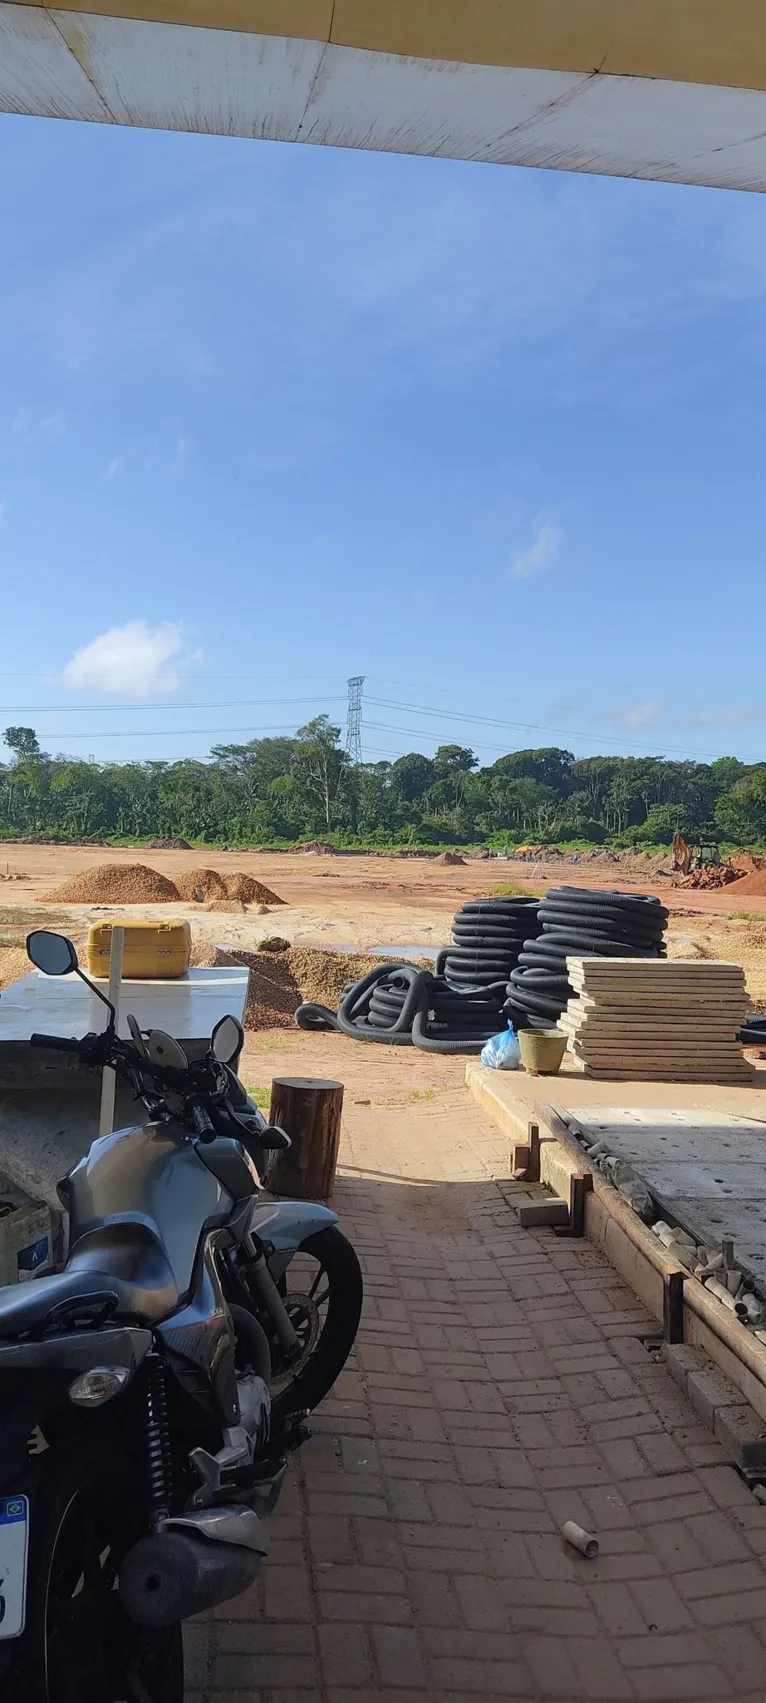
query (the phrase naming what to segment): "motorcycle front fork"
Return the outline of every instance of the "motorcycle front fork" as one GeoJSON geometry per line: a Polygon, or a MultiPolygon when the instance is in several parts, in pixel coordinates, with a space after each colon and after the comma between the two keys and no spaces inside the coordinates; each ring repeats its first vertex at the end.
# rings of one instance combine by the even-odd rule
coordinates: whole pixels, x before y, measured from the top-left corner
{"type": "Polygon", "coordinates": [[[284,1361],[288,1365],[299,1357],[301,1350],[301,1342],[292,1324],[284,1302],[268,1265],[263,1245],[255,1238],[251,1238],[252,1250],[248,1268],[248,1277],[256,1297],[271,1321],[284,1361]]]}

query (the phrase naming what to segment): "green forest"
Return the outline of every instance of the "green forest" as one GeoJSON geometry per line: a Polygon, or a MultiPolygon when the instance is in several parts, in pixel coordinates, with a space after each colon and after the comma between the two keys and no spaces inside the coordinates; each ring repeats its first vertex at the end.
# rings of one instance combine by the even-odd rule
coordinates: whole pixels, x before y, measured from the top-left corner
{"type": "Polygon", "coordinates": [[[691,840],[713,839],[736,846],[757,847],[766,843],[766,762],[750,766],[731,756],[707,764],[654,757],[598,756],[579,758],[559,747],[515,751],[482,768],[470,748],[443,744],[432,758],[413,751],[397,759],[353,766],[341,743],[341,730],[322,714],[289,737],[257,738],[243,744],[214,746],[206,760],[100,763],[44,753],[33,728],[8,727],[3,736],[8,758],[0,767],[0,837],[9,840],[37,834],[57,838],[126,841],[179,836],[189,841],[266,847],[319,838],[350,846],[509,845],[531,842],[660,846],[669,844],[677,827],[691,840]]]}

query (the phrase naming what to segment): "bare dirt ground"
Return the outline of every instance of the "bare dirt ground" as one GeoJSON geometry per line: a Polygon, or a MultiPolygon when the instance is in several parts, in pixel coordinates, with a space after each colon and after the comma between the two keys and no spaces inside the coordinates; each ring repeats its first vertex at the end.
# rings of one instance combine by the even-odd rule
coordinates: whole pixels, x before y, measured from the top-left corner
{"type": "MultiPolygon", "coordinates": [[[[143,850],[7,844],[0,855],[0,949],[20,940],[24,925],[66,926],[78,943],[84,940],[89,922],[114,913],[114,907],[59,906],[49,911],[41,902],[44,893],[76,873],[104,862],[144,862],[171,878],[204,864],[228,873],[243,870],[269,885],[286,903],[260,915],[256,906],[211,912],[195,904],[162,905],[162,914],[190,917],[199,954],[218,944],[251,948],[266,935],[277,933],[299,946],[371,948],[438,947],[448,941],[452,914],[466,899],[492,893],[501,883],[514,882],[522,892],[539,893],[557,883],[658,893],[670,911],[670,955],[724,958],[743,964],[754,1004],[766,1006],[766,897],[744,896],[737,902],[737,882],[722,891],[700,892],[677,889],[639,858],[619,863],[555,861],[526,865],[500,859],[474,858],[452,868],[432,859],[290,853],[143,850]]],[[[119,907],[120,915],[157,916],[157,906],[119,907]]]]}

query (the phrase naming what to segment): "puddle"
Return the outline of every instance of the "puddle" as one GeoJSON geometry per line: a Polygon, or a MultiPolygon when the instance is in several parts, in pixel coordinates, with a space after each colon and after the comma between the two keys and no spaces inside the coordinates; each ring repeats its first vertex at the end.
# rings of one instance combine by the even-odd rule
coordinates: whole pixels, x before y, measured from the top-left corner
{"type": "Polygon", "coordinates": [[[382,944],[369,946],[365,945],[339,943],[335,941],[320,940],[301,936],[296,938],[294,945],[312,949],[329,951],[346,955],[366,955],[379,956],[392,960],[407,960],[419,958],[425,958],[435,961],[438,951],[442,948],[423,944],[382,944]]]}
{"type": "Polygon", "coordinates": [[[371,955],[379,955],[390,958],[403,959],[426,957],[435,961],[439,949],[429,945],[384,945],[382,946],[373,946],[367,949],[371,955]]]}
{"type": "MultiPolygon", "coordinates": [[[[425,957],[435,961],[439,949],[429,945],[410,944],[404,945],[392,944],[365,946],[323,942],[321,949],[329,950],[349,955],[366,955],[379,956],[393,960],[406,960],[425,957]]],[[[308,945],[308,941],[302,941],[301,944],[308,945]]]]}

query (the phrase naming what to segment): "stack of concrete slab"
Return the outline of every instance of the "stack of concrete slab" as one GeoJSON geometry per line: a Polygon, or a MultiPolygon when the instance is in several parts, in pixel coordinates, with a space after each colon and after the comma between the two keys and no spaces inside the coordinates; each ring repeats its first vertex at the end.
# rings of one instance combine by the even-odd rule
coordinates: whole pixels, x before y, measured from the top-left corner
{"type": "Polygon", "coordinates": [[[749,1004],[742,967],[732,963],[700,961],[567,957],[567,974],[578,997],[570,1000],[557,1026],[569,1036],[569,1049],[589,1077],[617,1080],[648,1080],[748,1085],[753,1081],[754,1071],[745,1059],[738,1033],[749,1004]]]}

